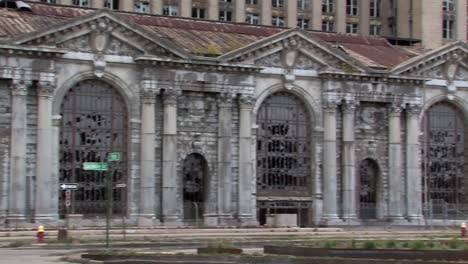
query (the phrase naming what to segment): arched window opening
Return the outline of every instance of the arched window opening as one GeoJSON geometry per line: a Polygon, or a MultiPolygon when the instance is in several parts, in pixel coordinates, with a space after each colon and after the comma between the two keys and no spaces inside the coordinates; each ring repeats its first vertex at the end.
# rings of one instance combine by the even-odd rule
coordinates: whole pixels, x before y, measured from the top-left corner
{"type": "Polygon", "coordinates": [[[424,137],[422,149],[423,153],[423,184],[423,200],[426,206],[427,217],[432,218],[464,218],[468,212],[467,201],[468,181],[464,173],[466,161],[465,154],[465,140],[467,139],[465,126],[464,115],[453,105],[447,102],[441,102],[432,106],[427,112],[423,121],[424,137]]]}
{"type": "Polygon", "coordinates": [[[361,162],[359,169],[359,175],[360,177],[358,189],[359,194],[359,217],[362,219],[376,219],[377,215],[377,190],[379,173],[379,169],[378,165],[375,160],[370,159],[366,159],[361,162]]]}
{"type": "Polygon", "coordinates": [[[299,225],[308,225],[308,212],[309,204],[299,197],[310,196],[311,188],[311,127],[310,118],[304,105],[295,95],[287,92],[278,92],[268,97],[263,103],[258,112],[257,119],[257,179],[258,213],[260,224],[265,224],[266,214],[277,213],[297,214],[299,225]],[[288,197],[288,201],[283,201],[284,197],[288,197]],[[268,196],[267,201],[261,199],[268,196]]]}
{"type": "Polygon", "coordinates": [[[81,214],[86,217],[105,215],[106,211],[106,177],[110,174],[111,198],[111,211],[113,215],[122,215],[126,213],[126,193],[127,173],[127,109],[123,98],[115,88],[104,82],[96,80],[88,80],[79,83],[68,91],[64,97],[61,107],[60,154],[60,183],[78,183],[78,190],[68,193],[62,190],[59,196],[59,213],[62,218],[67,214],[81,214]],[[84,170],[83,162],[107,162],[107,155],[111,152],[121,152],[121,161],[111,162],[109,172],[84,170]],[[67,196],[70,197],[70,202],[66,204],[67,196]]]}
{"type": "Polygon", "coordinates": [[[195,153],[188,155],[184,161],[183,172],[183,192],[184,214],[184,219],[190,221],[198,221],[203,218],[203,214],[205,206],[207,185],[208,184],[207,177],[207,163],[203,156],[199,154],[195,153]]]}

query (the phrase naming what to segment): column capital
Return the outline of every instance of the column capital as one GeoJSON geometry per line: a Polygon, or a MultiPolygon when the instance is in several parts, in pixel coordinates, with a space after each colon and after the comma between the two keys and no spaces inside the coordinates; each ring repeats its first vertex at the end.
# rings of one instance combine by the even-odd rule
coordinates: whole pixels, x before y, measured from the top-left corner
{"type": "Polygon", "coordinates": [[[52,116],[52,125],[55,127],[59,127],[61,125],[62,117],[61,115],[56,115],[52,116]]]}
{"type": "Polygon", "coordinates": [[[322,103],[322,107],[324,111],[324,112],[335,113],[337,109],[338,105],[338,103],[336,102],[330,101],[326,101],[322,103]]]}
{"type": "Polygon", "coordinates": [[[418,117],[420,115],[421,111],[421,105],[411,104],[407,104],[406,108],[406,112],[409,117],[418,117]]]}
{"type": "Polygon", "coordinates": [[[31,84],[30,82],[19,80],[14,80],[10,83],[10,87],[13,96],[26,96],[27,94],[27,86],[31,84]]]}
{"type": "Polygon", "coordinates": [[[155,104],[155,101],[156,97],[159,93],[159,91],[158,90],[148,89],[142,89],[140,93],[141,99],[143,104],[155,104]]]}
{"type": "Polygon", "coordinates": [[[360,102],[352,101],[347,101],[343,103],[343,113],[346,114],[354,114],[357,107],[358,107],[359,103],[360,102]]]}
{"type": "Polygon", "coordinates": [[[38,96],[41,97],[48,98],[52,98],[52,96],[55,90],[55,88],[52,82],[45,81],[47,82],[39,82],[37,87],[38,89],[38,96]]]}
{"type": "Polygon", "coordinates": [[[181,91],[180,91],[173,89],[165,89],[163,93],[163,104],[168,105],[176,105],[177,103],[177,98],[181,95],[181,91]]]}
{"type": "Polygon", "coordinates": [[[238,96],[238,100],[240,108],[245,109],[252,109],[254,105],[255,101],[254,97],[250,95],[246,95],[242,94],[238,96]]]}
{"type": "Polygon", "coordinates": [[[233,96],[231,93],[219,93],[217,96],[217,98],[218,106],[222,108],[229,108],[232,106],[232,102],[233,96]]]}
{"type": "Polygon", "coordinates": [[[394,104],[390,104],[388,107],[390,115],[391,116],[400,116],[402,111],[402,106],[400,104],[392,103],[394,104]]]}

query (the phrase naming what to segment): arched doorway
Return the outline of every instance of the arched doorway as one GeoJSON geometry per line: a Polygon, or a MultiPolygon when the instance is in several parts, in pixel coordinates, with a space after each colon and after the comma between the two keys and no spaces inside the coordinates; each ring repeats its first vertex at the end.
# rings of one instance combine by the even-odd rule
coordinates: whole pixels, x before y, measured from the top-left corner
{"type": "Polygon", "coordinates": [[[359,169],[359,176],[360,178],[358,183],[359,207],[359,217],[364,220],[369,219],[377,219],[377,193],[378,185],[379,169],[378,165],[376,161],[371,159],[366,159],[361,162],[359,169]]]}
{"type": "Polygon", "coordinates": [[[71,192],[71,202],[68,207],[64,203],[66,192],[61,191],[59,206],[60,217],[66,214],[80,214],[86,217],[105,215],[106,211],[106,191],[105,180],[108,172],[110,176],[111,196],[111,211],[113,215],[121,215],[126,213],[126,188],[122,188],[127,182],[127,164],[126,160],[128,139],[127,124],[127,109],[123,98],[115,88],[105,82],[97,80],[87,80],[79,83],[70,89],[63,98],[61,109],[60,150],[60,183],[78,183],[79,189],[71,192]],[[83,162],[107,162],[107,155],[111,152],[121,152],[121,161],[111,163],[109,171],[83,171],[83,162]]]}
{"type": "Polygon", "coordinates": [[[187,222],[199,223],[203,218],[204,211],[208,186],[208,169],[206,160],[201,154],[193,153],[188,155],[184,161],[183,168],[183,193],[184,215],[184,220],[187,222]]]}
{"type": "Polygon", "coordinates": [[[260,224],[265,224],[267,214],[297,214],[299,226],[308,226],[311,222],[311,200],[305,197],[311,197],[311,128],[310,117],[305,106],[298,97],[288,92],[278,92],[267,97],[259,109],[257,117],[257,147],[256,151],[257,171],[257,195],[258,219],[260,224]]]}
{"type": "Polygon", "coordinates": [[[426,204],[425,208],[429,208],[427,217],[432,218],[442,218],[446,219],[465,218],[468,211],[468,180],[465,174],[466,158],[465,159],[466,143],[467,139],[465,125],[465,118],[462,112],[455,106],[448,102],[439,102],[430,107],[426,113],[423,121],[424,137],[422,149],[423,149],[423,200],[426,204]]]}

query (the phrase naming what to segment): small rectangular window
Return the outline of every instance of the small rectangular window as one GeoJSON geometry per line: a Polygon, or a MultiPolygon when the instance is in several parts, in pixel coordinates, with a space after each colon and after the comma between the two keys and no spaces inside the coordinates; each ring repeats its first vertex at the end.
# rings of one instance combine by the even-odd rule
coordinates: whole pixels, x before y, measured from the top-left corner
{"type": "Polygon", "coordinates": [[[334,0],[322,0],[322,13],[334,13],[334,0]]]}
{"type": "Polygon", "coordinates": [[[87,0],[73,0],[73,5],[74,5],[82,7],[87,7],[89,5],[89,1],[87,0]]]}
{"type": "Polygon", "coordinates": [[[297,23],[297,27],[300,28],[304,29],[308,29],[310,24],[310,20],[308,19],[307,19],[302,18],[298,19],[297,23]]]}
{"type": "Polygon", "coordinates": [[[454,0],[443,0],[443,11],[454,11],[455,9],[455,5],[454,0]]]}
{"type": "Polygon", "coordinates": [[[454,20],[450,18],[444,18],[443,23],[443,39],[445,39],[449,40],[453,39],[454,31],[454,20]]]}
{"type": "Polygon", "coordinates": [[[204,19],[205,17],[205,9],[203,8],[192,8],[192,16],[193,18],[204,19]]]}
{"type": "Polygon", "coordinates": [[[297,3],[298,10],[306,10],[310,8],[310,0],[298,0],[297,3]]]}
{"type": "Polygon", "coordinates": [[[333,21],[323,20],[322,23],[322,31],[333,32],[334,32],[334,23],[333,21]]]}
{"type": "Polygon", "coordinates": [[[380,35],[381,33],[381,26],[379,25],[370,25],[369,35],[376,36],[380,35]]]}
{"type": "Polygon", "coordinates": [[[106,0],[104,4],[104,7],[110,9],[118,10],[119,8],[119,0],[106,0]]]}
{"type": "Polygon", "coordinates": [[[346,26],[346,33],[355,34],[359,33],[358,32],[358,24],[354,23],[347,23],[346,26]]]}
{"type": "Polygon", "coordinates": [[[284,0],[272,0],[272,7],[275,8],[283,8],[284,6],[284,0]]]}
{"type": "Polygon", "coordinates": [[[219,11],[219,20],[222,21],[232,21],[232,13],[233,12],[229,11],[221,10],[223,11],[219,11]]]}
{"type": "Polygon", "coordinates": [[[56,4],[56,0],[41,0],[41,2],[46,3],[52,4],[56,4]]]}
{"type": "Polygon", "coordinates": [[[179,15],[178,6],[176,5],[164,5],[163,8],[163,15],[170,16],[177,16],[179,15]]]}
{"type": "Polygon", "coordinates": [[[345,0],[347,1],[346,12],[347,15],[356,16],[358,15],[358,0],[345,0]]]}
{"type": "Polygon", "coordinates": [[[258,4],[258,0],[246,0],[246,5],[257,5],[258,4]]]}
{"type": "Polygon", "coordinates": [[[149,2],[143,1],[135,1],[134,4],[134,12],[143,13],[150,13],[149,2]]]}
{"type": "Polygon", "coordinates": [[[371,0],[370,3],[370,16],[373,17],[380,17],[381,15],[381,0],[371,0]]]}
{"type": "Polygon", "coordinates": [[[272,25],[275,26],[280,27],[284,27],[284,17],[278,16],[272,16],[272,25]]]}
{"type": "Polygon", "coordinates": [[[257,14],[251,13],[247,13],[246,16],[246,21],[244,22],[248,22],[247,23],[256,25],[259,24],[259,15],[257,14]]]}

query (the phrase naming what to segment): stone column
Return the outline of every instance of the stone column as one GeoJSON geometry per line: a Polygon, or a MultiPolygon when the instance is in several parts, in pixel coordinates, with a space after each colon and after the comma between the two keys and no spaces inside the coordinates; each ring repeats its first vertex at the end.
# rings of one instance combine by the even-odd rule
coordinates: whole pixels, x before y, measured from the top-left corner
{"type": "Polygon", "coordinates": [[[163,131],[162,176],[163,177],[162,184],[162,219],[165,224],[178,224],[180,220],[180,210],[182,206],[177,198],[177,103],[178,91],[169,89],[164,91],[163,95],[164,113],[163,131]]]}
{"type": "Polygon", "coordinates": [[[120,0],[119,3],[119,9],[123,11],[130,12],[134,12],[134,1],[132,0],[120,0]]]}
{"type": "Polygon", "coordinates": [[[456,14],[455,21],[455,28],[456,32],[454,32],[454,37],[456,40],[463,41],[466,43],[467,37],[467,22],[466,24],[467,18],[467,4],[468,4],[466,0],[456,0],[455,3],[455,10],[456,14]]]}
{"type": "Polygon", "coordinates": [[[401,133],[401,107],[396,105],[392,105],[390,109],[389,120],[389,152],[388,156],[389,160],[389,213],[388,217],[393,220],[397,220],[402,219],[402,190],[401,192],[402,184],[402,166],[401,133]]]}
{"type": "Polygon", "coordinates": [[[420,159],[419,142],[418,138],[419,136],[419,123],[418,123],[420,111],[420,105],[408,105],[406,109],[407,118],[406,119],[407,130],[406,145],[406,173],[407,171],[406,179],[407,191],[406,189],[407,203],[407,217],[409,221],[416,221],[422,219],[422,197],[421,175],[419,157],[420,159]]]}
{"type": "Polygon", "coordinates": [[[324,142],[323,151],[324,155],[323,166],[323,211],[324,209],[323,217],[326,221],[335,220],[338,218],[337,207],[337,155],[336,147],[337,149],[336,138],[336,113],[337,105],[333,102],[326,102],[323,107],[324,121],[324,142]]]}
{"type": "Polygon", "coordinates": [[[263,25],[271,25],[272,15],[272,2],[270,1],[259,1],[260,7],[261,8],[260,15],[260,24],[263,25]]]}
{"type": "Polygon", "coordinates": [[[335,1],[335,12],[334,16],[335,22],[335,31],[341,33],[346,33],[346,17],[347,19],[346,10],[346,1],[344,0],[337,0],[339,1],[335,1]]]}
{"type": "Polygon", "coordinates": [[[343,219],[350,220],[356,219],[356,195],[357,197],[356,189],[355,146],[355,133],[354,135],[355,127],[354,128],[355,120],[355,114],[356,104],[353,102],[348,102],[343,105],[343,157],[342,162],[343,196],[343,219]]]}
{"type": "Polygon", "coordinates": [[[25,221],[26,199],[26,154],[27,132],[27,84],[24,82],[14,80],[11,86],[12,92],[12,111],[11,123],[10,164],[9,197],[8,214],[7,219],[11,225],[13,225],[18,222],[25,221]]]}
{"type": "Polygon", "coordinates": [[[147,89],[149,90],[143,90],[141,98],[142,106],[141,139],[141,162],[140,185],[140,211],[138,225],[141,226],[151,226],[154,224],[155,214],[155,203],[156,199],[155,194],[155,166],[156,162],[155,153],[155,99],[156,91],[147,89]]]}
{"type": "Polygon", "coordinates": [[[72,0],[61,0],[60,4],[65,5],[72,5],[72,0]]]}
{"type": "Polygon", "coordinates": [[[155,14],[160,15],[162,14],[163,6],[163,1],[161,0],[152,0],[150,4],[151,6],[151,14],[155,14]]]}
{"type": "Polygon", "coordinates": [[[286,12],[287,16],[286,18],[285,25],[288,27],[293,28],[297,27],[297,14],[298,10],[297,6],[298,6],[297,0],[287,0],[286,3],[286,12]]]}
{"type": "Polygon", "coordinates": [[[312,20],[312,27],[310,27],[314,30],[322,30],[322,1],[311,1],[312,7],[312,17],[311,22],[312,20]]]}
{"type": "Polygon", "coordinates": [[[234,22],[237,22],[244,23],[246,18],[246,13],[245,0],[234,0],[234,22]]]}
{"type": "Polygon", "coordinates": [[[219,20],[219,0],[208,0],[208,19],[211,20],[219,20]]]}
{"type": "Polygon", "coordinates": [[[241,96],[239,99],[239,154],[238,197],[238,217],[241,225],[255,225],[256,220],[253,217],[252,199],[256,199],[251,195],[254,191],[253,178],[254,175],[253,170],[252,143],[252,122],[251,118],[253,106],[253,98],[248,96],[241,96]]]}
{"type": "MultiPolygon", "coordinates": [[[[232,152],[231,140],[232,134],[232,95],[228,93],[223,93],[218,95],[218,105],[219,109],[218,114],[219,121],[218,126],[218,211],[220,222],[224,218],[232,218],[231,195],[232,167],[231,169],[232,152]]],[[[222,225],[227,223],[218,223],[222,225]]]]}
{"type": "Polygon", "coordinates": [[[180,16],[185,17],[192,17],[192,0],[179,0],[180,16]]]}
{"type": "Polygon", "coordinates": [[[359,3],[359,11],[358,9],[359,15],[359,30],[360,34],[365,36],[369,35],[370,29],[370,0],[360,0],[359,3]]]}
{"type": "Polygon", "coordinates": [[[51,190],[58,190],[52,192],[51,203],[53,215],[54,213],[58,219],[59,198],[60,192],[59,182],[60,172],[60,130],[62,122],[62,117],[59,115],[53,115],[52,118],[52,131],[51,142],[50,146],[52,150],[51,151],[52,167],[50,179],[51,185],[51,190]]]}
{"type": "Polygon", "coordinates": [[[52,116],[52,97],[54,89],[51,83],[40,83],[38,89],[38,113],[37,134],[36,177],[35,217],[36,221],[44,221],[57,219],[58,215],[58,212],[56,208],[52,208],[52,193],[60,191],[52,189],[53,181],[51,178],[53,165],[51,141],[53,137],[52,116]]]}
{"type": "Polygon", "coordinates": [[[104,2],[106,1],[102,0],[91,0],[91,7],[94,8],[100,9],[104,7],[104,2]]]}

